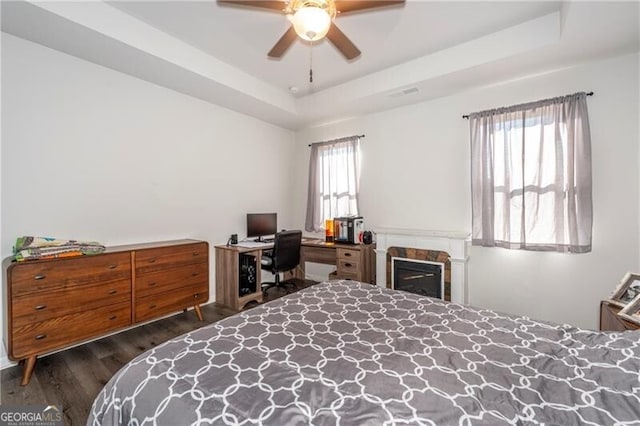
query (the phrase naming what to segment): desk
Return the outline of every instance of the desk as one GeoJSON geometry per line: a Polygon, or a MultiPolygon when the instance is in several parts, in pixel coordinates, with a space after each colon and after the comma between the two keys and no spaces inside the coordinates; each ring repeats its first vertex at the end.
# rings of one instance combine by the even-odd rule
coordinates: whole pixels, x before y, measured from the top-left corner
{"type": "MultiPolygon", "coordinates": [[[[274,245],[267,245],[260,247],[249,247],[218,245],[215,249],[216,275],[216,302],[234,309],[239,310],[251,301],[262,302],[260,259],[264,250],[270,250],[274,245]]],[[[300,265],[292,271],[285,274],[285,279],[296,278],[305,279],[305,263],[309,262],[336,265],[336,270],[329,275],[328,279],[350,279],[375,284],[375,245],[356,245],[329,243],[325,243],[324,240],[303,238],[300,253],[300,265]]]]}

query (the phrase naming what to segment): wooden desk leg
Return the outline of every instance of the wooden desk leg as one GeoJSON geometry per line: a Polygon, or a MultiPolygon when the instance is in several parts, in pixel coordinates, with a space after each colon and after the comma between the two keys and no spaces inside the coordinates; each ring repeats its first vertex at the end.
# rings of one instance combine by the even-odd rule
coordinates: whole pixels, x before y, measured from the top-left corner
{"type": "Polygon", "coordinates": [[[300,261],[298,266],[296,269],[296,274],[299,275],[298,278],[304,281],[306,278],[306,258],[303,251],[302,253],[301,251],[300,261]]]}
{"type": "Polygon", "coordinates": [[[22,386],[26,386],[29,383],[36,364],[36,356],[31,356],[25,360],[25,363],[23,368],[23,372],[21,384],[22,386]]]}
{"type": "Polygon", "coordinates": [[[199,305],[195,305],[194,308],[194,310],[197,316],[200,321],[204,321],[204,319],[199,305]]]}

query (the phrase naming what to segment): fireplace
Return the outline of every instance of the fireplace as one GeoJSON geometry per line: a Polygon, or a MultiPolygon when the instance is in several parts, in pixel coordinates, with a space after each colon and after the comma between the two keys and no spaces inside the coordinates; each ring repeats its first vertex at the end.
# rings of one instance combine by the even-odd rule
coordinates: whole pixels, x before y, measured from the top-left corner
{"type": "Polygon", "coordinates": [[[444,251],[420,249],[396,246],[387,248],[386,259],[387,269],[387,287],[399,290],[403,290],[451,301],[451,263],[449,253],[444,251]],[[437,290],[426,290],[426,281],[433,281],[437,279],[437,290]],[[401,284],[402,289],[398,287],[400,283],[396,271],[399,265],[402,273],[405,278],[401,284]],[[432,277],[427,274],[434,274],[432,277]],[[416,281],[412,283],[407,281],[416,281]]]}
{"type": "Polygon", "coordinates": [[[444,283],[443,264],[439,263],[398,258],[391,259],[392,275],[392,288],[434,298],[444,299],[444,283]]]}
{"type": "Polygon", "coordinates": [[[441,279],[444,283],[444,289],[441,294],[442,298],[457,303],[468,303],[467,273],[468,253],[470,242],[470,233],[466,232],[387,228],[374,229],[376,236],[376,282],[378,286],[393,288],[392,264],[391,259],[396,258],[411,261],[421,261],[434,264],[442,264],[441,279]]]}

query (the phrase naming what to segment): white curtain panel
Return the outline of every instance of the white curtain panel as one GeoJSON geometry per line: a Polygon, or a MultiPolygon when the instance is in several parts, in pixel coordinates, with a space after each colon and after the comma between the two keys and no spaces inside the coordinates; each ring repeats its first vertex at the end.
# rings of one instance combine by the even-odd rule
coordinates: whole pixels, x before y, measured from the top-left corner
{"type": "Polygon", "coordinates": [[[324,219],[352,215],[357,215],[359,210],[358,205],[360,157],[359,152],[360,136],[353,136],[328,142],[312,144],[310,157],[308,194],[305,230],[319,232],[324,230],[324,219]]]}
{"type": "Polygon", "coordinates": [[[586,92],[572,95],[470,114],[472,199],[472,244],[517,249],[581,253],[591,251],[592,237],[592,193],[590,132],[586,98],[586,92]]]}

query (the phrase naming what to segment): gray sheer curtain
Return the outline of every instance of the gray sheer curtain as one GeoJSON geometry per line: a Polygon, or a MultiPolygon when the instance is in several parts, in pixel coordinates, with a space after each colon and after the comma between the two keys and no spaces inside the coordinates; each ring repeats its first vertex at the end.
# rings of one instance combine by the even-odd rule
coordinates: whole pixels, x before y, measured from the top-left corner
{"type": "Polygon", "coordinates": [[[324,230],[324,220],[329,218],[345,216],[358,214],[359,172],[359,152],[360,136],[353,136],[328,142],[312,144],[310,157],[307,210],[305,230],[318,232],[324,230]]]}
{"type": "Polygon", "coordinates": [[[590,130],[585,92],[577,94],[494,110],[470,114],[472,199],[472,244],[518,249],[580,253],[592,251],[592,194],[590,130]]]}

